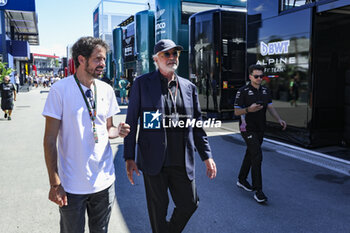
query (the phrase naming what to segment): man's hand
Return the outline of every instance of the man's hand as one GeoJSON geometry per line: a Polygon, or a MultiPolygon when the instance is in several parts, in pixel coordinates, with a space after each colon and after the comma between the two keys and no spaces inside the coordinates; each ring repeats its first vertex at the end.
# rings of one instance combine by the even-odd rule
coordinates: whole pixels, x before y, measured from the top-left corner
{"type": "Polygon", "coordinates": [[[207,176],[211,179],[215,178],[217,173],[216,165],[213,159],[211,158],[208,159],[204,161],[206,166],[206,170],[207,176]]]}
{"type": "Polygon", "coordinates": [[[130,131],[130,126],[127,124],[123,122],[121,122],[118,127],[119,136],[123,138],[127,136],[130,131]]]}
{"type": "Polygon", "coordinates": [[[282,127],[282,130],[285,130],[287,126],[287,124],[284,120],[280,119],[279,122],[282,127]]]}
{"type": "Polygon", "coordinates": [[[254,103],[248,107],[248,112],[256,112],[262,109],[263,107],[263,105],[258,104],[254,103]]]}
{"type": "Polygon", "coordinates": [[[67,206],[68,204],[67,197],[66,193],[61,185],[57,185],[59,186],[51,186],[49,193],[49,200],[57,204],[61,207],[63,206],[67,206]]]}
{"type": "Polygon", "coordinates": [[[275,109],[272,104],[269,104],[267,110],[268,108],[268,110],[272,116],[277,120],[282,127],[282,130],[285,130],[287,126],[287,123],[283,120],[281,119],[279,115],[275,109]]]}
{"type": "Polygon", "coordinates": [[[139,177],[140,175],[140,174],[136,164],[134,160],[128,159],[130,160],[126,160],[126,168],[127,176],[131,184],[133,185],[135,184],[133,178],[133,174],[134,170],[135,172],[139,177]]]}

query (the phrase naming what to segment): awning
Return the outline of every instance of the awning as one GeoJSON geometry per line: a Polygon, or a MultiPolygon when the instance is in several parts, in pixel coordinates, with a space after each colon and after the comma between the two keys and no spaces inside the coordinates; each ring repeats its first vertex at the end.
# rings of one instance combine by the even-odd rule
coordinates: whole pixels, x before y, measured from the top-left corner
{"type": "Polygon", "coordinates": [[[51,55],[43,54],[33,53],[33,56],[36,57],[40,57],[55,58],[59,58],[59,56],[51,55]]]}
{"type": "MultiPolygon", "coordinates": [[[[10,24],[14,27],[14,39],[17,40],[26,40],[31,45],[39,45],[39,36],[37,23],[38,21],[36,13],[31,11],[21,11],[9,10],[5,10],[5,17],[9,19],[10,20],[10,24]]],[[[7,31],[9,30],[8,28],[7,31]]]]}

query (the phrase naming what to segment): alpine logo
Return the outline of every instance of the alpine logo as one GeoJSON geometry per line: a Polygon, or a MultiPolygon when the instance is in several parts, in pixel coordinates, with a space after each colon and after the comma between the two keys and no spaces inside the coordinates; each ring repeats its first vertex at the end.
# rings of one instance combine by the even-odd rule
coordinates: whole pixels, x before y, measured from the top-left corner
{"type": "Polygon", "coordinates": [[[240,91],[237,91],[236,95],[236,99],[240,98],[240,93],[241,95],[240,91]]]}

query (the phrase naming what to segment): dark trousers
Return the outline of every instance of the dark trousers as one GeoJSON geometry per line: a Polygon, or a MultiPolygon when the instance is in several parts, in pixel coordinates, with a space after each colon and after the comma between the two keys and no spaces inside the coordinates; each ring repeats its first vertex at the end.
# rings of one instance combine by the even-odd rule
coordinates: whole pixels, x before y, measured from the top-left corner
{"type": "Polygon", "coordinates": [[[68,205],[59,208],[61,217],[60,222],[61,233],[84,233],[85,223],[85,215],[87,211],[88,218],[89,232],[92,233],[108,233],[108,225],[111,214],[111,210],[115,197],[114,183],[113,185],[106,189],[96,193],[90,194],[73,194],[67,193],[68,205]]]}
{"type": "Polygon", "coordinates": [[[244,159],[241,166],[240,172],[238,178],[240,180],[246,180],[251,167],[252,187],[256,190],[262,190],[262,176],[261,172],[262,156],[262,151],[261,146],[263,139],[264,132],[241,132],[241,134],[246,143],[247,147],[244,159]]]}
{"type": "Polygon", "coordinates": [[[197,208],[199,200],[196,191],[195,180],[191,181],[188,178],[184,167],[164,167],[158,175],[152,176],[143,173],[149,216],[153,233],[181,233],[190,218],[197,208]],[[171,195],[175,206],[171,217],[170,222],[165,221],[169,202],[168,189],[169,189],[171,195]]]}

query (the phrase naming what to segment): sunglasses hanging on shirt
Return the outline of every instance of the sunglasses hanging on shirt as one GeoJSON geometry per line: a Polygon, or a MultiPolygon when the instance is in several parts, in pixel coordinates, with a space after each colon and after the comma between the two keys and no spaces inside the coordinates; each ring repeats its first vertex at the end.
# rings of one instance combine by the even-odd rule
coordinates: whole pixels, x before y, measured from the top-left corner
{"type": "Polygon", "coordinates": [[[89,115],[92,122],[92,126],[94,139],[95,143],[97,143],[99,142],[98,138],[98,134],[97,134],[95,121],[97,113],[97,101],[96,103],[97,97],[97,90],[95,82],[93,80],[94,92],[94,98],[92,92],[90,89],[84,93],[84,92],[78,79],[76,74],[74,74],[74,78],[78,86],[83,98],[88,110],[89,115]],[[89,103],[87,99],[87,96],[89,99],[93,100],[93,104],[89,103]],[[88,96],[88,95],[92,97],[90,98],[88,96]]]}
{"type": "Polygon", "coordinates": [[[168,91],[171,98],[172,103],[173,105],[172,107],[174,111],[172,112],[171,110],[171,118],[173,122],[178,122],[179,120],[179,115],[177,111],[176,101],[178,94],[178,80],[176,79],[177,80],[173,80],[168,83],[168,91]],[[171,90],[172,87],[176,87],[175,88],[174,96],[171,90]]]}
{"type": "Polygon", "coordinates": [[[90,107],[92,108],[96,107],[94,105],[93,93],[91,89],[87,89],[89,90],[86,90],[85,94],[88,99],[89,99],[90,107]]]}

